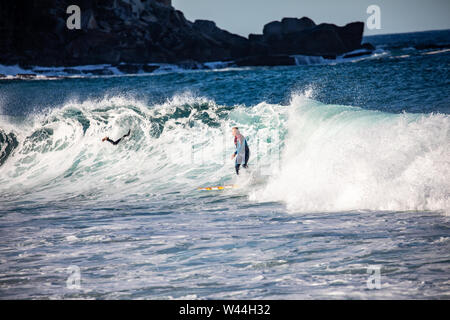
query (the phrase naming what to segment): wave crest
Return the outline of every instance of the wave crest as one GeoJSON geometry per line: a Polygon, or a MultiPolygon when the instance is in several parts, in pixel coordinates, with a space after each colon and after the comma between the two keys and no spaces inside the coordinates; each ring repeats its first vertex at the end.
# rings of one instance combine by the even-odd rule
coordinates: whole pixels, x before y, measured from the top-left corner
{"type": "Polygon", "coordinates": [[[449,135],[450,119],[447,115],[437,114],[391,114],[375,111],[370,111],[354,107],[321,104],[302,95],[294,95],[291,102],[285,147],[282,153],[279,173],[270,179],[267,185],[250,194],[250,198],[257,201],[283,201],[291,211],[336,211],[368,209],[373,210],[439,210],[450,211],[449,195],[450,191],[450,142],[449,135]]]}
{"type": "Polygon", "coordinates": [[[244,188],[252,201],[280,201],[286,203],[288,209],[298,212],[356,210],[443,210],[449,213],[450,175],[450,161],[449,116],[440,114],[391,114],[348,106],[326,105],[312,99],[315,90],[310,88],[303,93],[292,95],[289,106],[263,103],[250,107],[217,105],[213,100],[187,93],[177,95],[159,104],[152,104],[126,97],[107,97],[101,100],[73,101],[45,113],[32,115],[21,124],[7,124],[12,133],[0,132],[3,164],[0,171],[0,191],[38,197],[64,199],[71,195],[88,194],[92,197],[120,197],[177,191],[188,192],[199,186],[226,182],[234,179],[233,163],[229,158],[234,149],[230,128],[238,125],[248,139],[251,151],[250,164],[254,176],[266,176],[265,183],[244,188]],[[117,146],[101,142],[101,138],[107,135],[114,139],[120,137],[130,129],[132,134],[117,146]]]}

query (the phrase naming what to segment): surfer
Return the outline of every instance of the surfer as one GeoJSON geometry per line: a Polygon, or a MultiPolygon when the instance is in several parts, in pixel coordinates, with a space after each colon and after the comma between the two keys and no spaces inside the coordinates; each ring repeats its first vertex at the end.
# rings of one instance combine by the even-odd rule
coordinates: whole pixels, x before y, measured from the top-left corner
{"type": "Polygon", "coordinates": [[[250,151],[245,137],[240,133],[238,127],[233,127],[232,129],[232,133],[234,137],[234,142],[236,147],[236,151],[233,154],[231,158],[232,159],[236,156],[235,165],[236,174],[239,175],[240,164],[241,165],[242,163],[244,168],[245,168],[249,167],[247,165],[249,158],[250,151]]]}
{"type": "Polygon", "coordinates": [[[130,128],[127,134],[126,134],[122,137],[115,141],[112,140],[107,136],[102,139],[102,142],[106,141],[105,140],[113,144],[113,145],[117,145],[122,139],[129,136],[131,131],[131,130],[130,128]]]}

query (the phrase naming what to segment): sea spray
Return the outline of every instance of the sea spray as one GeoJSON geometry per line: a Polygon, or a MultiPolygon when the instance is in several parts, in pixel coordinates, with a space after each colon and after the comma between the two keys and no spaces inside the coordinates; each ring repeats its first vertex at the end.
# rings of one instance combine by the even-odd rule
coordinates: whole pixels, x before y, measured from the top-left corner
{"type": "Polygon", "coordinates": [[[233,162],[229,159],[234,149],[231,127],[238,125],[246,136],[252,149],[252,169],[269,168],[264,174],[269,174],[273,156],[278,156],[282,143],[281,128],[285,127],[285,107],[263,103],[250,108],[243,106],[219,106],[212,100],[186,92],[174,96],[159,104],[150,104],[130,97],[114,96],[95,100],[71,101],[45,112],[31,115],[22,123],[13,126],[15,131],[19,132],[19,145],[16,151],[2,166],[0,172],[1,188],[17,194],[27,193],[29,197],[42,197],[49,200],[88,194],[94,197],[121,197],[157,192],[196,190],[199,185],[214,183],[224,183],[234,179],[233,162]],[[100,141],[105,135],[115,139],[126,133],[131,128],[131,135],[115,146],[100,141]]]}
{"type": "Polygon", "coordinates": [[[211,99],[196,96],[189,92],[176,95],[160,104],[149,104],[140,100],[121,96],[106,97],[98,100],[71,101],[46,113],[30,115],[21,126],[9,124],[17,135],[18,144],[0,167],[0,182],[3,191],[51,200],[88,194],[92,197],[122,198],[130,195],[195,190],[197,186],[237,182],[230,157],[234,149],[230,130],[231,126],[238,126],[247,138],[251,149],[250,165],[251,177],[267,183],[254,185],[247,183],[241,192],[257,202],[278,201],[285,203],[289,210],[299,212],[311,211],[374,210],[449,210],[450,176],[449,116],[441,114],[395,114],[367,110],[356,107],[324,104],[312,99],[314,92],[312,87],[301,94],[294,93],[288,106],[262,102],[251,107],[239,105],[229,106],[218,105],[211,99]],[[132,134],[116,147],[100,141],[105,136],[116,138],[126,133],[129,128],[132,134]]]}
{"type": "Polygon", "coordinates": [[[290,211],[298,212],[337,211],[366,209],[373,210],[444,210],[448,215],[450,208],[450,170],[450,141],[449,136],[450,116],[441,114],[394,114],[366,110],[355,107],[322,104],[308,98],[301,94],[293,94],[289,107],[288,133],[281,159],[281,172],[271,178],[267,185],[250,193],[250,199],[257,201],[281,201],[285,203],[290,211]]]}

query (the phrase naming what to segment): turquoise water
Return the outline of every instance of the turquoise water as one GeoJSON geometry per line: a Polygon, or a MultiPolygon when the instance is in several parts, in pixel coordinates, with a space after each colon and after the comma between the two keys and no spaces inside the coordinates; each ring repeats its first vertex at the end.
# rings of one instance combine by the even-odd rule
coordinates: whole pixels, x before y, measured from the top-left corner
{"type": "Polygon", "coordinates": [[[379,49],[374,55],[340,63],[267,68],[234,68],[105,77],[68,78],[55,80],[3,80],[0,84],[0,298],[201,299],[316,299],[449,298],[450,244],[450,187],[449,50],[416,50],[406,45],[408,38],[438,42],[449,38],[447,32],[391,36],[375,39],[379,49]],[[234,149],[231,127],[237,125],[248,139],[251,152],[249,169],[236,178],[231,155],[234,149]],[[234,183],[240,188],[223,191],[197,191],[197,187],[234,183]],[[131,128],[131,135],[115,146],[100,140],[106,135],[116,140],[131,128]],[[369,284],[373,268],[380,270],[380,287],[373,289],[369,284]],[[80,286],[69,286],[73,267],[80,272],[80,286]]]}

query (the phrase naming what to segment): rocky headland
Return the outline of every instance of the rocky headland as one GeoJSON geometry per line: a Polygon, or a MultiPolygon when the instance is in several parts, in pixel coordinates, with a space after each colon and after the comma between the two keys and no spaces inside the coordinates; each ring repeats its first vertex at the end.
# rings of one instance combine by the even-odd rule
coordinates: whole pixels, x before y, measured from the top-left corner
{"type": "Polygon", "coordinates": [[[31,66],[73,66],[103,64],[111,65],[126,73],[135,73],[140,70],[150,72],[158,68],[157,63],[170,63],[193,69],[203,67],[206,62],[221,61],[238,66],[296,65],[295,55],[303,55],[321,57],[325,59],[333,59],[348,53],[355,55],[370,54],[374,48],[369,44],[361,44],[364,27],[364,22],[353,22],[341,27],[327,23],[317,24],[309,18],[284,18],[280,21],[274,21],[264,25],[262,34],[251,34],[246,38],[218,28],[213,21],[203,20],[190,21],[185,18],[183,13],[171,6],[171,0],[114,0],[110,1],[94,0],[18,0],[0,2],[0,65],[18,65],[24,68],[31,66]],[[78,5],[81,10],[81,29],[68,30],[65,22],[70,15],[66,12],[68,5],[78,5]]]}

